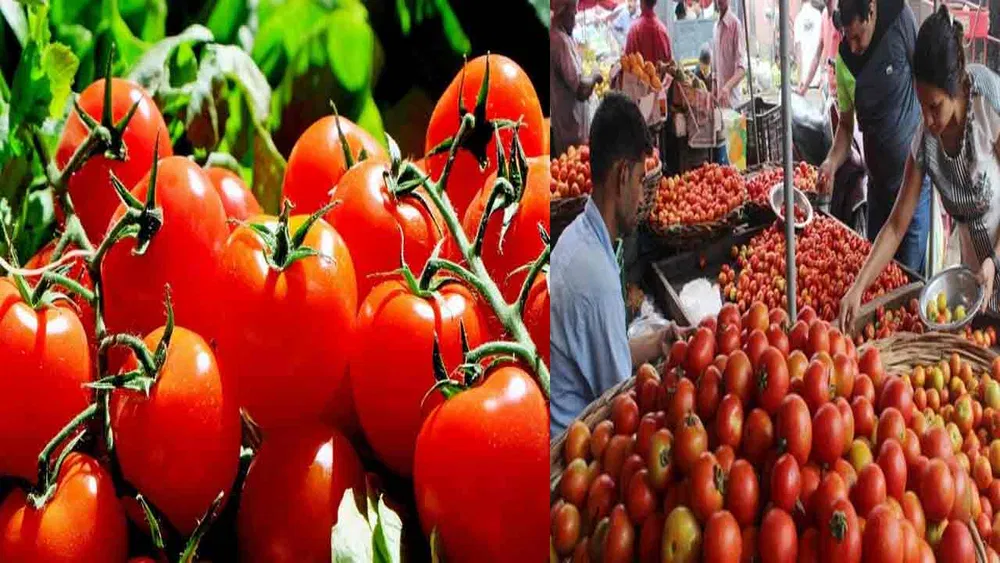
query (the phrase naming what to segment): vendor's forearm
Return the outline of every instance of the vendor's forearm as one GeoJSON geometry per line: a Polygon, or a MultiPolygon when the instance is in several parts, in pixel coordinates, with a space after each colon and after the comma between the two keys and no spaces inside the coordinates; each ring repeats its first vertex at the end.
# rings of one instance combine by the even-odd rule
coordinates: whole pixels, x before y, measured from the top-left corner
{"type": "Polygon", "coordinates": [[[854,116],[853,112],[841,112],[838,126],[833,145],[829,153],[828,158],[834,165],[834,170],[837,169],[846,161],[853,137],[854,125],[854,116]]]}
{"type": "Polygon", "coordinates": [[[733,90],[743,79],[747,71],[743,68],[738,68],[735,73],[728,82],[725,83],[724,88],[729,91],[733,90]]]}

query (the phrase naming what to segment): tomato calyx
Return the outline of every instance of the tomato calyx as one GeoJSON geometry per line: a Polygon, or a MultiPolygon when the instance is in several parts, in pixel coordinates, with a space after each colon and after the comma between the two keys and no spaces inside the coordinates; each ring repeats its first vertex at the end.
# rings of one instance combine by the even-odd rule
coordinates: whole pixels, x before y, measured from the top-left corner
{"type": "Polygon", "coordinates": [[[304,240],[312,226],[325,214],[340,203],[331,202],[321,208],[311,215],[292,233],[289,226],[290,213],[294,205],[286,199],[279,215],[277,225],[252,224],[248,225],[261,239],[268,248],[268,252],[264,252],[264,257],[270,268],[277,271],[284,271],[296,262],[305,258],[317,256],[324,259],[330,259],[312,248],[304,246],[304,240]]]}
{"type": "Polygon", "coordinates": [[[28,503],[36,510],[41,509],[52,497],[56,489],[56,480],[62,465],[66,458],[82,440],[85,435],[85,428],[68,441],[53,465],[51,461],[51,457],[60,444],[64,442],[82,425],[97,413],[97,403],[92,403],[77,415],[46,444],[39,456],[38,465],[38,480],[33,490],[27,495],[28,503]]]}
{"type": "Polygon", "coordinates": [[[505,236],[519,208],[527,182],[527,160],[515,127],[511,144],[511,155],[508,161],[504,152],[498,129],[496,133],[497,155],[497,177],[477,229],[473,250],[474,256],[481,256],[489,220],[494,213],[502,209],[504,213],[498,240],[498,248],[502,253],[505,236]]]}
{"type": "MultiPolygon", "coordinates": [[[[482,171],[489,165],[487,149],[490,140],[495,131],[516,128],[520,124],[515,121],[504,119],[488,120],[486,113],[489,92],[490,72],[490,53],[487,52],[483,78],[477,97],[475,106],[471,112],[465,108],[463,97],[465,76],[467,65],[467,59],[463,65],[458,92],[458,114],[461,121],[470,115],[474,117],[474,126],[468,135],[457,134],[444,140],[427,152],[426,157],[448,152],[456,145],[469,151],[477,160],[482,171]]],[[[443,179],[438,182],[445,183],[443,179]]]]}
{"type": "Polygon", "coordinates": [[[721,466],[716,463],[713,468],[713,484],[720,494],[724,496],[726,494],[727,484],[727,476],[721,466]]]}
{"type": "Polygon", "coordinates": [[[368,157],[366,149],[362,148],[359,152],[356,158],[351,152],[350,146],[345,135],[343,133],[342,128],[340,123],[341,119],[335,103],[331,100],[330,104],[335,116],[335,123],[341,148],[344,154],[345,162],[345,170],[349,169],[359,162],[365,161],[368,157]]]}
{"type": "Polygon", "coordinates": [[[839,510],[834,512],[828,524],[830,532],[833,538],[839,543],[843,541],[847,534],[848,523],[847,518],[844,512],[839,510]]]}

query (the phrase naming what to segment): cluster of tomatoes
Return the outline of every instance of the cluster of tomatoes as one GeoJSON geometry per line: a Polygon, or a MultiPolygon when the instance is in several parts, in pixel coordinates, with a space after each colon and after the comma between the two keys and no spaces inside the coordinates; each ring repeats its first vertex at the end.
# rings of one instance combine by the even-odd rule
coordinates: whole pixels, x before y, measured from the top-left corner
{"type": "MultiPolygon", "coordinates": [[[[868,255],[871,244],[833,219],[819,216],[800,233],[796,235],[797,307],[811,306],[825,320],[833,320],[838,313],[840,301],[850,287],[868,255]]],[[[785,241],[783,229],[773,225],[752,238],[746,246],[732,248],[732,256],[736,262],[736,269],[726,264],[718,278],[724,300],[739,304],[740,311],[746,311],[752,302],[761,301],[769,307],[783,306],[785,287],[785,241]]],[[[864,293],[863,302],[871,301],[907,283],[905,273],[893,262],[864,293]]]]}
{"type": "MultiPolygon", "coordinates": [[[[329,115],[308,127],[292,149],[281,188],[296,216],[266,217],[236,174],[202,169],[189,157],[172,155],[169,132],[154,101],[136,84],[115,78],[109,98],[116,123],[138,102],[123,134],[127,160],[94,156],[68,179],[76,215],[98,252],[78,252],[63,275],[99,292],[74,304],[58,299],[31,299],[29,272],[0,279],[0,472],[46,492],[37,468],[40,451],[79,414],[102,430],[104,419],[88,385],[100,377],[110,397],[106,414],[115,448],[105,447],[103,431],[93,431],[64,461],[43,504],[18,486],[0,500],[0,561],[123,561],[139,549],[129,539],[147,529],[136,491],[153,507],[167,537],[188,538],[217,498],[236,509],[235,540],[241,561],[330,561],[331,531],[347,488],[364,494],[366,468],[411,484],[419,525],[448,560],[537,561],[544,557],[544,484],[548,460],[548,403],[527,363],[496,362],[466,381],[457,369],[470,349],[508,337],[485,299],[466,282],[434,276],[426,286],[416,280],[441,242],[453,236],[440,215],[456,215],[467,237],[474,240],[496,179],[497,161],[483,168],[471,148],[457,148],[444,199],[431,206],[431,187],[390,194],[398,168],[382,143],[348,120],[329,115]],[[155,196],[141,213],[153,226],[145,249],[132,237],[102,245],[122,216],[135,217],[155,185],[155,196]],[[106,341],[95,342],[95,318],[118,343],[103,366],[106,341]],[[259,431],[261,444],[242,442],[241,410],[259,431]],[[167,291],[177,325],[167,341],[164,309],[167,291]],[[446,398],[433,390],[441,373],[456,379],[446,398]],[[147,376],[148,387],[122,385],[136,369],[147,376]],[[240,469],[241,447],[256,450],[246,475],[240,469]],[[131,194],[120,201],[110,179],[112,172],[131,194]],[[416,276],[399,275],[401,256],[416,276]]],[[[493,54],[471,60],[438,100],[425,136],[428,151],[459,132],[458,106],[474,107],[482,89],[488,101],[486,129],[493,131],[493,120],[523,120],[517,139],[528,159],[517,210],[508,224],[499,212],[487,219],[481,255],[487,276],[495,280],[497,299],[515,303],[527,274],[523,267],[536,261],[546,248],[538,227],[549,228],[549,159],[542,142],[543,112],[527,74],[511,59],[493,54]]],[[[522,318],[544,361],[548,363],[548,290],[544,270],[528,291],[522,318]]],[[[90,132],[75,114],[63,133],[56,164],[63,168],[90,132]]],[[[100,80],[83,91],[78,104],[93,118],[101,120],[106,81],[100,80]]],[[[482,154],[512,153],[515,131],[469,137],[490,139],[482,154]]],[[[424,162],[431,180],[441,180],[448,154],[429,154],[424,162]]],[[[28,266],[47,266],[54,250],[51,245],[28,266]]]]}
{"type": "MultiPolygon", "coordinates": [[[[799,205],[795,204],[793,207],[794,215],[796,224],[799,224],[805,221],[807,217],[806,211],[799,205]]],[[[778,214],[779,218],[783,220],[785,216],[785,211],[784,207],[779,207],[778,214]]]]}
{"type": "MultiPolygon", "coordinates": [[[[976,408],[980,397],[1000,404],[1000,359],[992,373],[975,377],[956,355],[939,367],[951,376],[951,394],[923,392],[915,375],[887,375],[875,347],[859,353],[852,342],[806,307],[789,331],[785,312],[756,302],[742,316],[734,304],[725,305],[717,318],[706,319],[689,340],[674,343],[661,373],[648,364],[639,368],[633,389],[613,399],[609,418],[591,429],[579,420],[570,426],[562,454],[566,463],[550,513],[552,548],[556,557],[576,561],[744,562],[976,561],[974,537],[970,524],[986,542],[1000,543],[1000,513],[994,521],[993,509],[1000,500],[1000,435],[1000,410],[976,408]]],[[[990,562],[999,561],[994,546],[987,549],[990,562]]]]}
{"type": "Polygon", "coordinates": [[[996,330],[992,325],[988,326],[984,329],[973,329],[971,325],[967,325],[963,333],[966,339],[979,346],[986,348],[995,347],[997,344],[997,334],[996,330]]]}
{"type": "MultiPolygon", "coordinates": [[[[865,324],[855,336],[855,341],[857,345],[877,339],[883,339],[900,332],[908,332],[920,334],[925,332],[926,328],[918,312],[919,304],[917,298],[912,298],[907,306],[902,306],[896,309],[888,309],[883,306],[877,307],[874,320],[865,324]]],[[[997,340],[996,329],[992,326],[988,326],[984,329],[974,329],[967,324],[962,333],[967,340],[979,346],[986,348],[996,346],[997,340]]]]}
{"type": "Polygon", "coordinates": [[[572,197],[590,194],[593,189],[590,167],[590,148],[586,144],[578,147],[572,146],[564,153],[551,161],[551,170],[550,193],[553,199],[572,197]]]}
{"type": "MultiPolygon", "coordinates": [[[[768,197],[774,185],[782,182],[784,177],[784,169],[780,167],[769,167],[748,179],[746,183],[750,201],[756,204],[764,206],[768,206],[768,197]]],[[[816,185],[818,176],[818,168],[803,161],[799,161],[793,168],[793,186],[804,193],[813,193],[817,191],[816,185]]]]}
{"type": "Polygon", "coordinates": [[[747,194],[743,178],[735,168],[709,163],[681,175],[662,179],[653,197],[650,220],[653,226],[662,231],[675,226],[716,222],[723,219],[746,202],[747,194]]]}

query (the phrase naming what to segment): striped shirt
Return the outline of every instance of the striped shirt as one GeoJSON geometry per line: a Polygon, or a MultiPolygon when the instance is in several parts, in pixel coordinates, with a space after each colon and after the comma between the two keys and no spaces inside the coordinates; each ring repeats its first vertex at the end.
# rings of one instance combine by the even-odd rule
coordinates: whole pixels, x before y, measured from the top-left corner
{"type": "MultiPolygon", "coordinates": [[[[970,80],[965,128],[957,155],[952,156],[946,152],[938,137],[927,133],[922,126],[913,140],[911,151],[914,162],[930,175],[940,195],[945,209],[958,223],[962,252],[962,262],[976,271],[996,246],[1000,224],[1000,168],[995,149],[1000,133],[1000,76],[980,64],[971,64],[966,68],[970,80]]],[[[988,296],[987,310],[994,313],[1000,312],[1000,268],[994,280],[993,295],[988,296]]]]}
{"type": "MultiPolygon", "coordinates": [[[[747,68],[745,41],[742,31],[741,23],[730,8],[718,21],[715,27],[713,41],[713,62],[715,66],[716,86],[713,92],[720,92],[722,87],[736,74],[738,70],[747,68]]],[[[735,109],[740,105],[742,97],[740,91],[742,81],[733,86],[729,101],[729,107],[735,109]]]]}

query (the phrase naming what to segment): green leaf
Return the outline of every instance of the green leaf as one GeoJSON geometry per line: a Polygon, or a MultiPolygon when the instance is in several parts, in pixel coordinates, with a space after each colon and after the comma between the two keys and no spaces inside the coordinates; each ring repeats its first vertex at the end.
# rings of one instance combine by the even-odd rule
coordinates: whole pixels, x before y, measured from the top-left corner
{"type": "Polygon", "coordinates": [[[124,73],[130,69],[142,58],[144,53],[149,49],[150,44],[136,37],[123,18],[118,8],[118,0],[103,0],[102,9],[102,27],[106,26],[107,32],[115,42],[117,58],[114,67],[116,74],[124,73]]]}
{"type": "Polygon", "coordinates": [[[329,31],[327,35],[327,47],[330,67],[343,88],[350,94],[358,94],[368,86],[371,77],[375,42],[374,33],[368,22],[366,9],[361,4],[352,4],[344,8],[336,10],[329,15],[326,26],[329,31]]]}
{"type": "Polygon", "coordinates": [[[50,85],[51,100],[49,106],[48,117],[54,117],[60,115],[65,107],[70,95],[72,82],[79,65],[79,59],[68,46],[57,43],[46,45],[41,58],[41,64],[50,85]]]}
{"type": "Polygon", "coordinates": [[[164,39],[158,42],[146,51],[144,55],[135,62],[128,74],[129,79],[141,84],[155,96],[171,87],[170,66],[170,61],[175,52],[181,44],[207,43],[213,40],[212,33],[205,27],[197,24],[189,27],[179,34],[164,39]]]}
{"type": "Polygon", "coordinates": [[[365,96],[361,111],[357,118],[356,123],[361,127],[367,131],[384,146],[387,146],[382,118],[374,99],[369,91],[365,96]]]}
{"type": "Polygon", "coordinates": [[[378,501],[377,510],[378,520],[374,530],[373,547],[375,554],[375,560],[387,563],[401,563],[402,522],[399,516],[386,505],[384,498],[380,497],[378,501]]]}
{"type": "Polygon", "coordinates": [[[219,42],[230,44],[235,42],[239,28],[246,23],[250,15],[250,3],[245,0],[217,0],[206,22],[206,26],[211,30],[219,42]]]}

